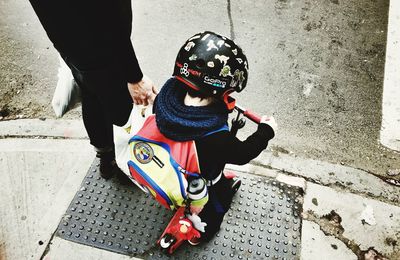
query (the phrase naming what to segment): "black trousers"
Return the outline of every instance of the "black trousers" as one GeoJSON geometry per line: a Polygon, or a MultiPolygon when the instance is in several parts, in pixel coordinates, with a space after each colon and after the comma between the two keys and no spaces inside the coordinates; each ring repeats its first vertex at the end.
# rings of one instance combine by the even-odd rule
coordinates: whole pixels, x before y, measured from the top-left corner
{"type": "Polygon", "coordinates": [[[207,223],[204,233],[201,233],[201,239],[204,241],[208,241],[214,237],[214,236],[219,230],[223,220],[226,213],[229,209],[234,195],[232,191],[231,184],[225,177],[223,174],[221,178],[214,186],[208,187],[209,200],[203,209],[200,213],[199,216],[203,222],[207,223]]]}
{"type": "Polygon", "coordinates": [[[83,70],[78,68],[68,60],[68,57],[63,57],[67,64],[70,68],[76,82],[81,89],[82,95],[82,111],[83,121],[90,140],[90,143],[97,148],[107,148],[114,147],[113,136],[113,124],[122,126],[126,124],[133,106],[133,102],[127,87],[127,81],[124,75],[123,70],[119,64],[112,64],[101,69],[93,70],[83,70]]]}

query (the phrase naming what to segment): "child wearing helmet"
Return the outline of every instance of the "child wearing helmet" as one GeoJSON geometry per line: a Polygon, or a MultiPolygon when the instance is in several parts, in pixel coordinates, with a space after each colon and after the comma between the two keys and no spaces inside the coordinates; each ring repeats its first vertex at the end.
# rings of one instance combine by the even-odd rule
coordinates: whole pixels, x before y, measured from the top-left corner
{"type": "MultiPolygon", "coordinates": [[[[146,159],[137,156],[138,160],[131,164],[130,169],[133,176],[149,185],[153,185],[152,193],[157,193],[162,184],[154,185],[158,181],[158,176],[151,179],[146,172],[154,172],[158,169],[166,168],[166,161],[171,162],[177,173],[184,173],[186,181],[179,177],[177,183],[181,183],[180,193],[190,200],[190,211],[199,217],[206,225],[200,238],[189,242],[196,244],[200,241],[209,241],[219,229],[225,214],[229,208],[234,194],[240,184],[238,180],[226,178],[222,171],[226,163],[241,165],[245,164],[259,155],[268,146],[268,141],[274,137],[275,120],[271,117],[263,116],[257,130],[244,141],[241,141],[228,131],[228,114],[235,108],[234,100],[228,96],[233,92],[240,92],[245,88],[248,77],[248,68],[247,59],[240,48],[232,40],[209,31],[191,36],[182,47],[177,56],[172,78],[167,81],[156,98],[153,108],[154,116],[148,119],[140,131],[132,149],[135,156],[135,150],[146,151],[146,159]],[[174,159],[164,160],[155,152],[157,148],[142,144],[150,140],[152,145],[156,143],[163,147],[171,154],[174,159]],[[157,168],[148,168],[152,163],[157,168]],[[178,144],[177,150],[172,148],[178,144]]],[[[165,191],[159,191],[158,198],[164,205],[173,205],[176,195],[167,196],[165,191]]]]}

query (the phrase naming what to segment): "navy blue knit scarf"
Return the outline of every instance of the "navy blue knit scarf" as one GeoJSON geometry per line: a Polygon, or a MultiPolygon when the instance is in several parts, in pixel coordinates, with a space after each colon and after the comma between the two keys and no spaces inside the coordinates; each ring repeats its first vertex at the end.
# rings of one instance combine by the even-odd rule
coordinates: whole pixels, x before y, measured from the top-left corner
{"type": "Polygon", "coordinates": [[[195,140],[226,125],[228,117],[228,110],[223,102],[216,102],[210,105],[197,107],[193,106],[186,106],[184,103],[184,98],[186,94],[186,90],[182,83],[172,77],[166,82],[157,96],[153,107],[156,117],[157,126],[161,133],[165,135],[166,137],[176,141],[182,141],[195,140]]]}

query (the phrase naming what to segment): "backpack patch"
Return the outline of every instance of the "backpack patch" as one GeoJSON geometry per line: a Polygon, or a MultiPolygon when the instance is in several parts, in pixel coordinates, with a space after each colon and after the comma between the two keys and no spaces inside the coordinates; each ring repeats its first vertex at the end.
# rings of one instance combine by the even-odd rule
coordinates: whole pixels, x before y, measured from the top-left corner
{"type": "Polygon", "coordinates": [[[132,156],[128,164],[131,174],[140,184],[146,187],[155,198],[158,201],[165,207],[173,209],[182,206],[187,197],[186,189],[187,185],[186,177],[182,168],[171,155],[171,147],[166,143],[149,140],[139,136],[134,136],[130,142],[132,156]]]}

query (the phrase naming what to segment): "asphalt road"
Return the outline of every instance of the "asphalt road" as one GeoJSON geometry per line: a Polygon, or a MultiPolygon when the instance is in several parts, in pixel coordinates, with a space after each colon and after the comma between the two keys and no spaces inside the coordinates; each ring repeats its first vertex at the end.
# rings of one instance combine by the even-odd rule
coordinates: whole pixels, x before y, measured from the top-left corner
{"type": "MultiPolygon", "coordinates": [[[[379,133],[381,121],[381,106],[387,26],[388,0],[345,1],[341,0],[293,0],[257,1],[251,0],[229,1],[174,1],[134,0],[133,7],[135,16],[133,36],[134,46],[143,70],[161,87],[172,72],[175,56],[181,44],[190,36],[199,31],[211,30],[232,38],[244,49],[248,57],[250,70],[248,86],[237,98],[239,103],[260,114],[273,114],[279,122],[279,132],[269,148],[282,153],[292,153],[298,156],[347,165],[385,176],[389,169],[400,169],[400,155],[379,145],[379,133]]],[[[1,0],[0,6],[0,116],[4,119],[17,116],[53,118],[50,102],[57,78],[57,55],[28,2],[21,0],[1,0]]],[[[247,127],[241,133],[241,138],[255,129],[249,122],[247,127]]],[[[74,110],[66,118],[80,118],[79,110],[74,110]]]]}

